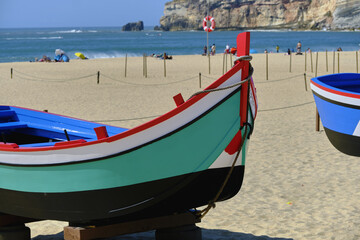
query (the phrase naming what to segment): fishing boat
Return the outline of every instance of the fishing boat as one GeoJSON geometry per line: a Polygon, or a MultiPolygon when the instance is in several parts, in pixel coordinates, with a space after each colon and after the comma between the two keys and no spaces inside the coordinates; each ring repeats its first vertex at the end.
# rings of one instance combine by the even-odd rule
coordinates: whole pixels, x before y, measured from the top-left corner
{"type": "Polygon", "coordinates": [[[337,74],[334,74],[316,77],[311,79],[311,87],[320,118],[328,138],[333,146],[340,151],[346,154],[354,156],[360,156],[360,74],[354,73],[341,73],[337,74]]]}
{"type": "Polygon", "coordinates": [[[181,212],[228,199],[236,195],[240,189],[243,181],[246,152],[254,125],[257,109],[257,102],[254,84],[251,77],[252,71],[249,53],[250,35],[247,31],[237,37],[237,49],[238,57],[230,70],[205,89],[196,93],[185,101],[180,94],[174,97],[176,108],[142,125],[129,129],[101,124],[41,111],[12,106],[0,106],[0,131],[1,135],[0,152],[0,213],[36,219],[45,219],[67,221],[74,223],[108,220],[119,218],[133,219],[145,216],[156,216],[181,212]]]}

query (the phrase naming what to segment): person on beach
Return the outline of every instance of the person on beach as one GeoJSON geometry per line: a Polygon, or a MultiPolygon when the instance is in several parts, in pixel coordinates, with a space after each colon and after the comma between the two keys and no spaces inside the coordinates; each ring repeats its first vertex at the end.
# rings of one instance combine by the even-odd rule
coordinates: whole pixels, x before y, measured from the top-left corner
{"type": "Polygon", "coordinates": [[[277,45],[276,48],[276,52],[279,53],[279,45],[277,45]]]}
{"type": "Polygon", "coordinates": [[[338,51],[342,51],[342,48],[340,47],[336,50],[338,51]]]}
{"type": "Polygon", "coordinates": [[[43,55],[43,57],[38,61],[43,62],[51,62],[51,59],[45,55],[43,55]]]}
{"type": "Polygon", "coordinates": [[[287,55],[290,55],[291,53],[290,49],[288,47],[287,55]]]}
{"type": "Polygon", "coordinates": [[[297,48],[297,53],[301,53],[301,49],[302,45],[300,41],[297,43],[296,50],[297,48]]]}
{"type": "Polygon", "coordinates": [[[203,51],[204,51],[202,55],[205,56],[207,55],[207,46],[205,45],[203,49],[203,51]]]}
{"type": "Polygon", "coordinates": [[[211,48],[211,55],[215,55],[216,51],[216,47],[214,43],[211,48]]]}
{"type": "Polygon", "coordinates": [[[230,52],[230,46],[227,44],[224,52],[227,54],[230,52]]]}

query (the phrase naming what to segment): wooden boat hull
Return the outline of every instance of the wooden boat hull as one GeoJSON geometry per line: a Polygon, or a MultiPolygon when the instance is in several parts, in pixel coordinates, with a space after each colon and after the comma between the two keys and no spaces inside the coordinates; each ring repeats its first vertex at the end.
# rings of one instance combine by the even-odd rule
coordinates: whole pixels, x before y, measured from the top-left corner
{"type": "Polygon", "coordinates": [[[329,140],[336,149],[346,154],[354,156],[360,156],[360,84],[360,74],[344,73],[340,74],[333,74],[311,79],[311,86],[318,111],[327,136],[329,140]]]}
{"type": "MultiPolygon", "coordinates": [[[[235,66],[201,93],[180,104],[173,110],[149,122],[129,130],[103,125],[99,133],[99,124],[87,122],[82,120],[15,107],[0,106],[0,128],[4,141],[0,146],[0,212],[20,216],[39,219],[50,219],[74,222],[85,222],[159,215],[168,214],[202,206],[212,201],[221,201],[232,197],[240,190],[243,179],[247,148],[254,124],[257,107],[254,83],[248,81],[238,84],[249,74],[249,63],[245,61],[238,61],[235,66]],[[226,184],[219,198],[215,198],[224,183],[226,184]],[[229,182],[224,180],[230,175],[229,182]]],[[[247,55],[249,51],[249,34],[245,33],[238,37],[239,54],[247,55]]]]}
{"type": "MultiPolygon", "coordinates": [[[[213,169],[185,175],[123,187],[80,192],[60,193],[34,193],[22,192],[0,189],[0,203],[2,206],[3,212],[19,214],[37,219],[49,219],[81,223],[97,220],[102,220],[106,219],[110,220],[117,219],[117,221],[141,218],[148,216],[158,216],[180,212],[205,205],[212,199],[213,199],[228,173],[231,168],[224,168],[220,169],[213,169]]],[[[236,195],[240,189],[242,184],[244,173],[244,166],[237,166],[234,170],[228,183],[221,195],[219,201],[228,199],[236,195]]]]}

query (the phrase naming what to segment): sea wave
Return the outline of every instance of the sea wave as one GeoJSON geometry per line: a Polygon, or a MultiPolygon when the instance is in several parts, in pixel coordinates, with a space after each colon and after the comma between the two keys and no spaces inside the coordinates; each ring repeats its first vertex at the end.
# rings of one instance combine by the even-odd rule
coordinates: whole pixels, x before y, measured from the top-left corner
{"type": "Polygon", "coordinates": [[[44,40],[59,39],[63,39],[63,37],[59,36],[56,36],[52,37],[28,37],[20,38],[22,37],[18,38],[5,38],[5,40],[44,40]]]}
{"type": "Polygon", "coordinates": [[[76,33],[96,33],[99,31],[97,30],[84,30],[76,29],[72,29],[70,30],[63,30],[52,32],[55,33],[67,34],[76,33]]]}
{"type": "Polygon", "coordinates": [[[65,30],[57,31],[54,33],[81,33],[84,31],[80,30],[73,29],[71,30],[65,30]]]}
{"type": "MultiPolygon", "coordinates": [[[[126,55],[126,53],[120,52],[82,52],[84,55],[85,56],[90,59],[109,58],[118,58],[125,57],[126,55]]],[[[130,57],[135,57],[142,56],[141,54],[131,53],[127,53],[127,56],[130,57]]],[[[75,52],[74,53],[70,52],[71,59],[72,58],[77,58],[74,56],[75,52]]]]}

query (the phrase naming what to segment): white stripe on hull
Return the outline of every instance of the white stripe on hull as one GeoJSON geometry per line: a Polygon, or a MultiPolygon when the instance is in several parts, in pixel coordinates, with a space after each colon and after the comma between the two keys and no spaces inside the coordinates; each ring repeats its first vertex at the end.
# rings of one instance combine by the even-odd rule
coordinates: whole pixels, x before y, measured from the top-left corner
{"type": "MultiPolygon", "coordinates": [[[[237,156],[237,152],[231,155],[224,151],[219,155],[219,156],[209,168],[209,169],[213,169],[222,168],[231,167],[234,161],[236,156],[237,156]]],[[[235,166],[238,166],[243,165],[243,161],[246,156],[247,151],[249,143],[249,139],[246,143],[246,147],[241,150],[240,152],[237,160],[235,166]],[[245,151],[245,155],[244,153],[243,151],[245,151]]]]}
{"type": "Polygon", "coordinates": [[[338,102],[352,105],[356,106],[360,106],[360,99],[356,98],[349,97],[333,93],[326,91],[318,87],[313,84],[311,84],[311,89],[318,94],[328,99],[338,102]]]}
{"type": "MultiPolygon", "coordinates": [[[[144,144],[167,134],[183,126],[199,116],[215,105],[232,92],[235,88],[231,88],[226,90],[214,92],[208,94],[197,102],[178,114],[156,125],[127,137],[111,142],[106,142],[80,147],[46,151],[20,152],[3,151],[0,156],[0,163],[9,164],[43,165],[50,164],[58,164],[81,161],[89,159],[94,159],[104,157],[131,149],[144,144]]],[[[240,82],[241,76],[241,69],[219,86],[219,88],[229,86],[240,82]]]]}

